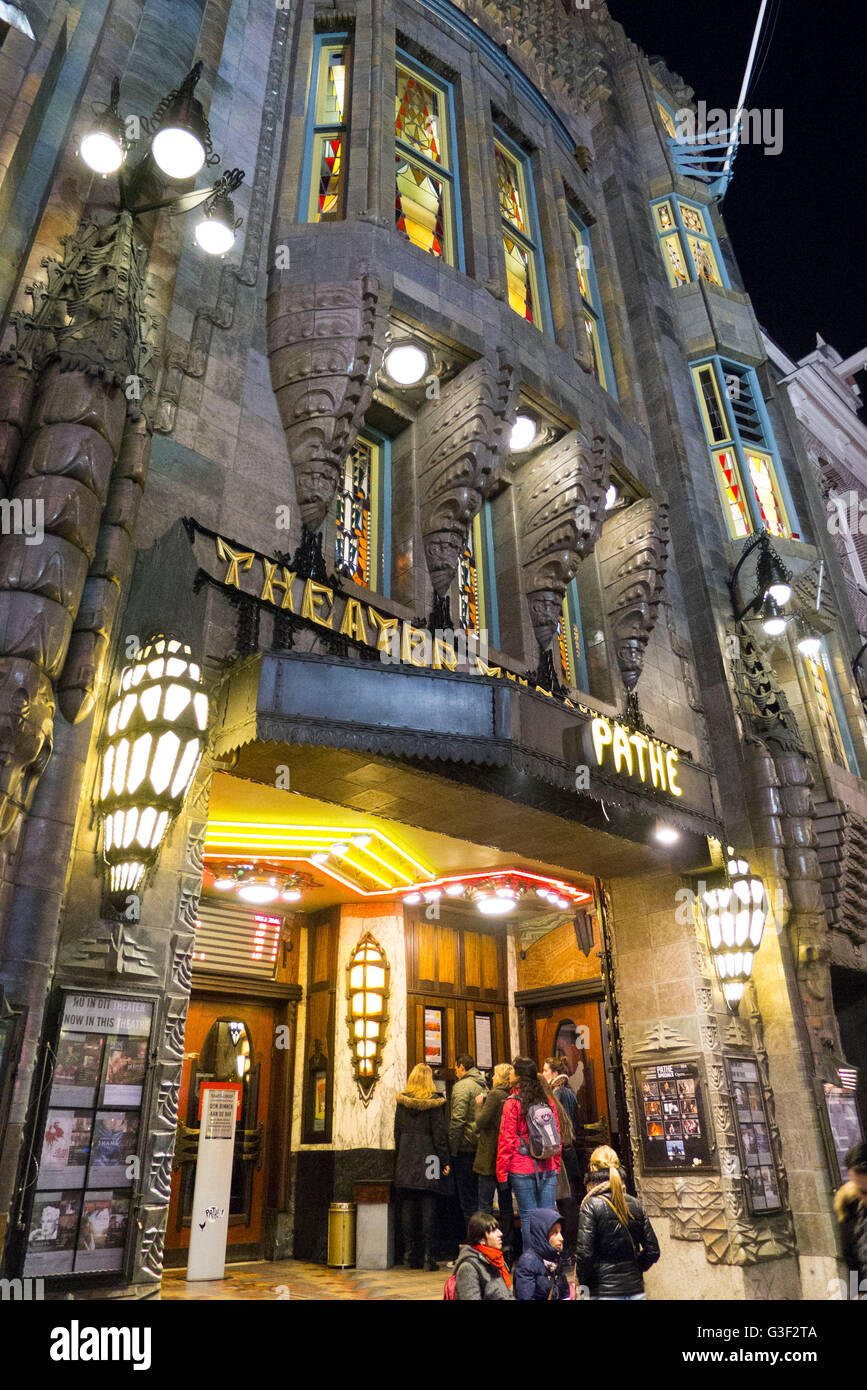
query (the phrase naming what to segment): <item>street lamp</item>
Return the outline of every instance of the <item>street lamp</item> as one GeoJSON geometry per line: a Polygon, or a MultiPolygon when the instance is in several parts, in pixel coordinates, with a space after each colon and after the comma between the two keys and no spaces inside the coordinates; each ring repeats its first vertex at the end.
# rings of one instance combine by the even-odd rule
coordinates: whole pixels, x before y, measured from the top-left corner
{"type": "Polygon", "coordinates": [[[790,616],[783,611],[793,595],[789,573],[771,544],[767,531],[763,529],[746,546],[729,580],[729,588],[737,622],[744,620],[750,613],[758,612],[764,630],[768,636],[779,636],[784,632],[790,616]],[[737,593],[737,579],[744,562],[755,549],[759,551],[756,569],[756,590],[751,600],[741,610],[737,593]]]}
{"type": "Polygon", "coordinates": [[[212,150],[209,126],[201,103],[193,93],[202,72],[201,60],[189,72],[180,87],[164,98],[150,119],[140,122],[147,133],[153,132],[148,152],[130,169],[125,166],[129,146],[125,123],[119,111],[119,82],[113,81],[110,102],[101,109],[95,107],[96,121],[81,141],[80,153],[87,166],[103,177],[118,172],[121,209],[135,218],[149,212],[163,210],[174,216],[201,207],[203,215],[196,228],[196,242],[207,254],[224,256],[232,247],[241,219],[236,219],[231,196],[244,180],[244,170],[228,170],[209,187],[137,204],[143,189],[152,187],[155,175],[176,182],[194,177],[204,166],[219,163],[219,156],[212,150]]]}

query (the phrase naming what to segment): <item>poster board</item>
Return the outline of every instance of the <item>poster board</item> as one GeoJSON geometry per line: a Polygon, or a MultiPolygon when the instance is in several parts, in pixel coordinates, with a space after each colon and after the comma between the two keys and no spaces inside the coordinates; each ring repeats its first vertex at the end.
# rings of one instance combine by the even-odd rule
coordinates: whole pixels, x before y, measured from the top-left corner
{"type": "Polygon", "coordinates": [[[433,1069],[443,1064],[443,1009],[425,1006],[424,1011],[424,1062],[433,1069]]]}
{"type": "Polygon", "coordinates": [[[781,1210],[783,1206],[773,1156],[769,1119],[758,1064],[754,1058],[736,1058],[726,1057],[725,1062],[728,1078],[741,1164],[741,1171],[748,1208],[753,1213],[764,1213],[781,1210]]]}
{"type": "Polygon", "coordinates": [[[39,1160],[24,1259],[23,1275],[39,1277],[109,1272],[123,1269],[132,1228],[131,1197],[138,1175],[142,1111],[154,1001],[121,996],[93,995],[69,991],[63,994],[50,1091],[38,1141],[39,1160]]]}
{"type": "Polygon", "coordinates": [[[707,1117],[704,1076],[699,1059],[667,1063],[633,1064],[633,1075],[642,1160],[645,1171],[690,1172],[717,1170],[713,1156],[715,1145],[707,1117]]]}

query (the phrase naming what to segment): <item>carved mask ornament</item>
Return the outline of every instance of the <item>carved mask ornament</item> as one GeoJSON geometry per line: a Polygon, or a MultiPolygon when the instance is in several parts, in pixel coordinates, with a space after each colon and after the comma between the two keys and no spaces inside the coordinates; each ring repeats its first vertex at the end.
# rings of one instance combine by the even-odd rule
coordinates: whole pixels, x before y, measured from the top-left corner
{"type": "Polygon", "coordinates": [[[520,472],[517,490],[517,517],[523,558],[522,581],[540,651],[549,649],[558,623],[567,586],[576,573],[579,562],[592,552],[599,538],[605,515],[605,498],[610,479],[611,466],[605,438],[596,429],[590,439],[577,429],[538,455],[520,472]]]}
{"type": "Polygon", "coordinates": [[[610,518],[600,545],[601,567],[606,609],[614,636],[617,661],[626,692],[634,691],[641,674],[646,647],[655,626],[666,578],[670,533],[667,505],[646,497],[610,518]]]}
{"type": "Polygon", "coordinates": [[[421,502],[421,520],[427,566],[436,595],[445,596],[457,573],[459,559],[468,541],[469,527],[501,473],[517,399],[517,382],[509,354],[501,347],[493,361],[485,357],[467,367],[443,389],[439,399],[425,404],[416,421],[416,459],[421,502]]]}
{"type": "Polygon", "coordinates": [[[343,462],[355,443],[357,432],[370,403],[384,348],[386,323],[381,311],[379,284],[374,278],[366,275],[345,284],[321,283],[288,286],[268,298],[268,347],[272,383],[282,421],[302,520],[308,532],[314,533],[322,526],[334,495],[343,462]]]}
{"type": "Polygon", "coordinates": [[[38,780],[50,757],[52,748],[53,694],[51,683],[35,664],[25,659],[0,657],[0,839],[9,832],[20,815],[28,812],[38,780]]]}

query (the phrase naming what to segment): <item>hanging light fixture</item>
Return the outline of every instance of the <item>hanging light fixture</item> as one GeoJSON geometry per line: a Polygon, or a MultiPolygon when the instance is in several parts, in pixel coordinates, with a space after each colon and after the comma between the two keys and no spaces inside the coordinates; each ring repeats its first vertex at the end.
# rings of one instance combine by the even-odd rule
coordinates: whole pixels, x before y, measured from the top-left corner
{"type": "Polygon", "coordinates": [[[725,870],[706,886],[699,899],[710,949],[728,1006],[736,1013],[746,985],[752,973],[754,958],[760,946],[768,913],[768,903],[763,881],[751,873],[748,862],[735,856],[733,848],[729,847],[729,858],[725,870]]]}
{"type": "Polygon", "coordinates": [[[96,800],[102,817],[104,859],[109,867],[109,893],[114,899],[138,892],[146,870],[155,862],[166,833],[180,811],[199,764],[204,747],[208,718],[208,698],[202,686],[200,667],[193,661],[189,645],[161,634],[147,641],[139,656],[121,672],[118,691],[107,712],[96,800]]]}
{"type": "Polygon", "coordinates": [[[165,175],[173,180],[185,180],[196,175],[210,157],[210,132],[202,105],[194,95],[194,90],[202,72],[202,62],[198,61],[178,89],[170,94],[158,107],[152,120],[152,126],[156,128],[151,147],[154,160],[165,175]]]}
{"type": "Polygon", "coordinates": [[[768,636],[780,636],[785,630],[789,616],[783,610],[792,598],[791,576],[773,547],[766,529],[762,530],[748,542],[729,580],[729,588],[737,621],[742,621],[751,613],[758,613],[764,630],[768,636]],[[737,589],[737,580],[741,569],[747,558],[758,548],[756,568],[756,588],[753,598],[741,609],[737,589]]]}
{"type": "Polygon", "coordinates": [[[797,642],[798,651],[806,657],[815,658],[821,654],[821,637],[800,617],[798,623],[799,636],[797,642]]]}
{"type": "Polygon", "coordinates": [[[111,92],[111,99],[98,116],[96,122],[80,141],[80,156],[92,171],[104,177],[119,170],[126,155],[126,133],[124,123],[119,113],[118,107],[120,91],[118,79],[113,80],[111,92]]]}
{"type": "Polygon", "coordinates": [[[195,232],[197,243],[208,255],[224,255],[234,246],[235,234],[243,219],[236,219],[234,204],[229,194],[237,189],[244,177],[243,170],[228,170],[214,186],[213,194],[203,203],[203,217],[196,227],[195,232]]]}

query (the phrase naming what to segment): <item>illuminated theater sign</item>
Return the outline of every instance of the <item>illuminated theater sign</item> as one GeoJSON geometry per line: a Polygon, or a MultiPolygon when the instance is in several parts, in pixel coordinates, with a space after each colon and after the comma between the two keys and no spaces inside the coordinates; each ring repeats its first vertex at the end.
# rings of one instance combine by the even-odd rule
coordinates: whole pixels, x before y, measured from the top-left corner
{"type": "Polygon", "coordinates": [[[584,741],[592,766],[602,769],[613,768],[614,772],[627,777],[647,788],[651,787],[677,798],[683,797],[683,789],[678,785],[679,765],[679,753],[676,748],[601,716],[595,716],[585,731],[584,741]]]}

